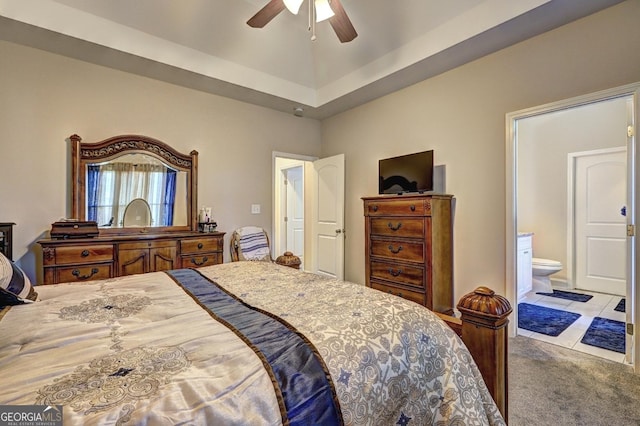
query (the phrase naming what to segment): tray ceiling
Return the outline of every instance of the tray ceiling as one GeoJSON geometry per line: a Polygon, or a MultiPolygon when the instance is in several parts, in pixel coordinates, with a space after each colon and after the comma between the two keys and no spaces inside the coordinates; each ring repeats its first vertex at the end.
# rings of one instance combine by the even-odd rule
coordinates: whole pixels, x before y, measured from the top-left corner
{"type": "Polygon", "coordinates": [[[353,42],[341,44],[327,22],[319,23],[316,28],[317,40],[312,42],[307,27],[306,1],[297,17],[285,10],[262,29],[250,28],[245,22],[269,1],[267,0],[0,0],[0,39],[35,47],[75,58],[288,112],[297,107],[304,108],[306,117],[322,119],[422,80],[538,34],[620,2],[615,0],[341,0],[359,35],[353,42]]]}

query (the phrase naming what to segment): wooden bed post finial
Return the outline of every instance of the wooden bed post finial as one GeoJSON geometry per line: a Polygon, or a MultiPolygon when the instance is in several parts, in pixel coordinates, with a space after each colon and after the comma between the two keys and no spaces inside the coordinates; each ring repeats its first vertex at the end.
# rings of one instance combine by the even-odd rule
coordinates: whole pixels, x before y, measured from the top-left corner
{"type": "Polygon", "coordinates": [[[462,325],[462,338],[475,360],[488,388],[504,418],[508,423],[507,390],[508,336],[507,332],[508,316],[512,312],[512,308],[508,300],[486,287],[482,286],[460,298],[457,308],[461,313],[462,325]]]}

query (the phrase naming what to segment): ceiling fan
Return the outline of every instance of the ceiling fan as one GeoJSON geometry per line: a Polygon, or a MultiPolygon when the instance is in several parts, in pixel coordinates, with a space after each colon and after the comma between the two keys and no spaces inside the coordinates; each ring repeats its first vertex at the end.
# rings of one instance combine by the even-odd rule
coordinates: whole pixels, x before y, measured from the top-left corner
{"type": "MultiPolygon", "coordinates": [[[[343,43],[352,41],[358,35],[339,0],[309,0],[309,30],[313,32],[311,39],[315,41],[315,23],[328,19],[339,40],[343,43]]],[[[304,0],[269,0],[271,1],[246,22],[248,25],[254,28],[262,28],[281,12],[286,8],[292,13],[297,14],[304,0]]]]}

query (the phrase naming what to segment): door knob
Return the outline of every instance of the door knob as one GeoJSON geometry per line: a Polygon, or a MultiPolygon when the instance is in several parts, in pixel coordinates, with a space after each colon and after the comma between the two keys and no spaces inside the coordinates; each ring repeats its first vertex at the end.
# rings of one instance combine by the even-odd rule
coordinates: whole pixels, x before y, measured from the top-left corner
{"type": "Polygon", "coordinates": [[[626,206],[623,206],[620,210],[620,214],[623,216],[626,216],[626,206]]]}
{"type": "Polygon", "coordinates": [[[340,234],[345,232],[345,230],[343,229],[337,229],[335,230],[336,234],[340,234]]]}

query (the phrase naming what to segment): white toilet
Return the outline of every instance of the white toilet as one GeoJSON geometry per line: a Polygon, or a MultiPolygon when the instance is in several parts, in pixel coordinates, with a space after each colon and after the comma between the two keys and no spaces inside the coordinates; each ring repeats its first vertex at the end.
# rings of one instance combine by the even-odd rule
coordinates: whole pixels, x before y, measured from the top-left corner
{"type": "Polygon", "coordinates": [[[546,292],[551,293],[553,290],[549,276],[562,270],[562,263],[554,260],[533,257],[532,260],[532,290],[535,292],[546,292]]]}

